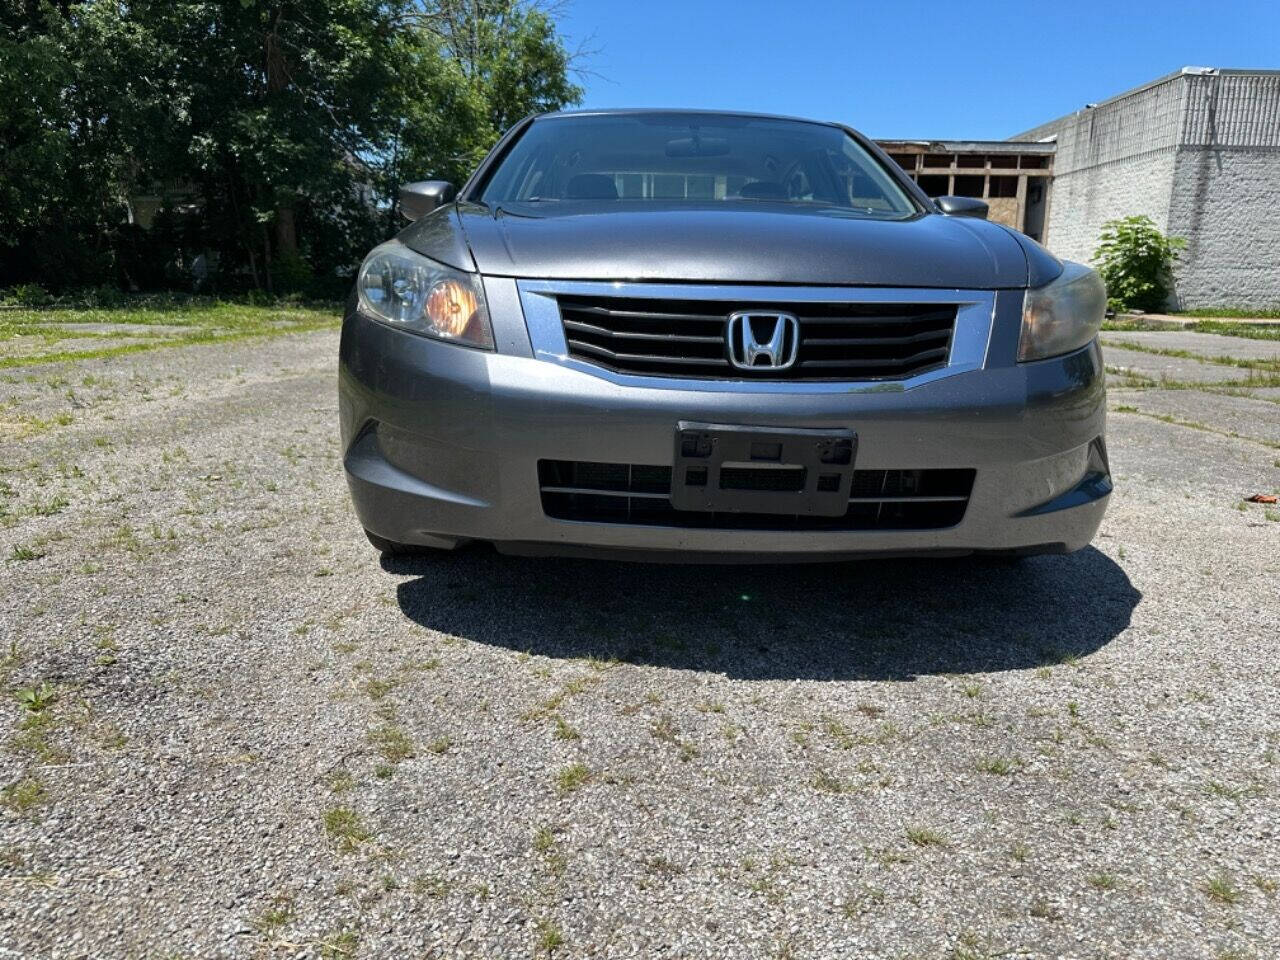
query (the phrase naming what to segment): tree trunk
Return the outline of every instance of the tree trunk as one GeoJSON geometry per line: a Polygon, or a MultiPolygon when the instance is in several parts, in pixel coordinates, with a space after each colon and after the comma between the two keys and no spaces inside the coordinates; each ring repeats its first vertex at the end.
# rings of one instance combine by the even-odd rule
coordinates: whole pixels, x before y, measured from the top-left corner
{"type": "MultiPolygon", "coordinates": [[[[269,99],[285,90],[289,82],[288,65],[277,34],[283,14],[278,9],[273,18],[271,28],[264,38],[264,55],[266,74],[266,88],[269,99]]],[[[275,256],[289,256],[297,252],[296,222],[291,198],[277,199],[275,214],[275,256]]],[[[270,253],[268,259],[268,276],[270,279],[270,253]]]]}
{"type": "Polygon", "coordinates": [[[297,252],[297,242],[295,212],[291,206],[279,205],[275,212],[275,249],[277,254],[287,256],[297,252]]]}

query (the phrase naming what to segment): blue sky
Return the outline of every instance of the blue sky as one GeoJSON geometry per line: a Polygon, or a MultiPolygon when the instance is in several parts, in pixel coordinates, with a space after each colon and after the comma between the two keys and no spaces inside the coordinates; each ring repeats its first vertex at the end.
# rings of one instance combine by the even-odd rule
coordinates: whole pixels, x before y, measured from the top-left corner
{"type": "Polygon", "coordinates": [[[596,50],[583,63],[598,76],[586,76],[584,106],[691,106],[779,112],[845,122],[875,137],[1000,139],[1188,65],[1280,69],[1280,0],[1157,3],[1144,0],[1060,0],[1056,2],[953,0],[949,3],[867,2],[860,0],[573,0],[562,12],[561,25],[570,42],[596,50]]]}

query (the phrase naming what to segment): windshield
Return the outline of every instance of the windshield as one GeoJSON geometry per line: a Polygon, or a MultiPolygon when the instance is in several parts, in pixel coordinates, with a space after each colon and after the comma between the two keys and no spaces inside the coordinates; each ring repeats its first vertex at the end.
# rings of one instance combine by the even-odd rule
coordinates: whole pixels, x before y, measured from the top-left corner
{"type": "Polygon", "coordinates": [[[710,202],[743,201],[816,205],[846,209],[864,216],[897,219],[917,212],[904,191],[854,139],[837,127],[803,121],[710,114],[633,113],[541,118],[532,124],[503,158],[481,190],[480,199],[490,206],[527,202],[614,201],[710,202]]]}

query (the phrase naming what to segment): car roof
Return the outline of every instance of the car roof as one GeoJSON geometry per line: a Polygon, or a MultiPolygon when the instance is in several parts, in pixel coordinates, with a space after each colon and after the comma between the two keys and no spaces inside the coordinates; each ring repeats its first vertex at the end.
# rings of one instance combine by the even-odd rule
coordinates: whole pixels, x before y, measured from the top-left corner
{"type": "Polygon", "coordinates": [[[789,121],[844,128],[844,124],[796,116],[735,110],[723,110],[695,108],[654,108],[616,108],[582,109],[551,111],[536,115],[535,119],[547,119],[588,116],[619,116],[653,114],[665,114],[695,117],[700,116],[724,116],[757,119],[789,121]]]}

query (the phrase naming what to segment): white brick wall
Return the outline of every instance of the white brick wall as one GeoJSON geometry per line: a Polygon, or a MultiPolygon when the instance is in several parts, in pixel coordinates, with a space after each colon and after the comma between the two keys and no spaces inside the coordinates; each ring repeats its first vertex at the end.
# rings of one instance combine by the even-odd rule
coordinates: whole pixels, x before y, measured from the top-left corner
{"type": "Polygon", "coordinates": [[[1280,307],[1280,72],[1188,69],[1014,137],[1033,140],[1055,137],[1057,146],[1046,240],[1050,250],[1065,258],[1088,263],[1105,221],[1146,213],[1164,232],[1188,238],[1188,245],[1175,272],[1176,286],[1173,304],[1185,308],[1225,306],[1265,309],[1280,307]]]}
{"type": "Polygon", "coordinates": [[[1166,232],[1186,237],[1189,243],[1175,272],[1177,304],[1184,308],[1235,306],[1280,309],[1280,149],[1222,150],[1184,148],[1177,153],[1166,232]]]}
{"type": "Polygon", "coordinates": [[[1123,216],[1145,214],[1163,228],[1168,219],[1176,153],[1172,149],[1093,167],[1055,176],[1052,188],[1049,224],[1047,234],[1048,248],[1059,257],[1083,263],[1090,262],[1105,222],[1123,216]]]}

